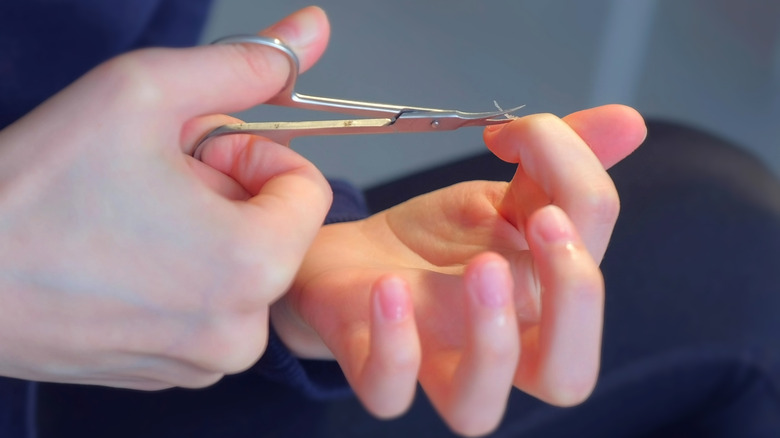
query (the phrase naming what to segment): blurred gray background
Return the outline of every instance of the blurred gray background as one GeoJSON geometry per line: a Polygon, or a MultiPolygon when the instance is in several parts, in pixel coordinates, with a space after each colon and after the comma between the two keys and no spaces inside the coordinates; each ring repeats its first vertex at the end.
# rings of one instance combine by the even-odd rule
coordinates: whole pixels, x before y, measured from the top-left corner
{"type": "MultiPolygon", "coordinates": [[[[300,78],[297,89],[304,94],[471,111],[494,110],[494,99],[504,108],[525,104],[523,113],[550,112],[561,115],[604,103],[625,103],[638,109],[648,118],[672,119],[700,127],[745,146],[780,174],[780,2],[751,0],[322,0],[316,3],[327,11],[332,25],[332,40],[321,62],[300,78]]],[[[327,176],[345,178],[365,188],[395,177],[483,150],[480,128],[470,128],[448,133],[302,138],[293,143],[294,148],[312,160],[327,176]]],[[[312,0],[216,0],[203,40],[207,42],[229,34],[254,33],[299,8],[309,5],[312,0]]],[[[248,121],[304,119],[313,117],[263,106],[238,115],[248,121]]]]}

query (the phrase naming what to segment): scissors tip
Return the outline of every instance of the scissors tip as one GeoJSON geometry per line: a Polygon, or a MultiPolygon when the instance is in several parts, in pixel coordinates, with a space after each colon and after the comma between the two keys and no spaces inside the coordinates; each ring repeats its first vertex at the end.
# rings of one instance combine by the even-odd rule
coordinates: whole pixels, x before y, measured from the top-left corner
{"type": "Polygon", "coordinates": [[[468,126],[485,126],[506,123],[518,117],[513,113],[515,113],[526,106],[523,105],[507,109],[500,108],[494,100],[495,105],[499,108],[499,111],[476,113],[461,113],[462,118],[469,121],[468,126]]]}
{"type": "Polygon", "coordinates": [[[511,119],[518,118],[512,113],[514,113],[521,109],[527,105],[522,105],[511,108],[506,110],[501,107],[495,99],[493,102],[495,107],[497,108],[499,112],[496,116],[503,115],[506,119],[511,119]]]}

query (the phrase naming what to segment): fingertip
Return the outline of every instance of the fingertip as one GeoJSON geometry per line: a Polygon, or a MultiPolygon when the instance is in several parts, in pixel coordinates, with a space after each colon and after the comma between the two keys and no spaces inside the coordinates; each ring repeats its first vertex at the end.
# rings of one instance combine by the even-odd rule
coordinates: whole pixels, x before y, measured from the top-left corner
{"type": "Polygon", "coordinates": [[[412,303],[408,285],[403,279],[397,276],[388,275],[378,279],[374,284],[373,290],[376,304],[377,314],[384,322],[401,322],[406,320],[411,317],[412,311],[412,303]]]}
{"type": "Polygon", "coordinates": [[[395,275],[385,275],[376,280],[372,287],[372,296],[374,303],[371,331],[371,351],[369,359],[375,369],[394,370],[416,375],[420,365],[421,351],[414,314],[414,309],[410,289],[408,283],[400,277],[395,275]]]}
{"type": "Polygon", "coordinates": [[[635,109],[626,105],[610,104],[576,112],[564,117],[564,121],[586,142],[607,169],[627,156],[643,143],[647,135],[647,128],[643,116],[635,109]]]}
{"type": "MultiPolygon", "coordinates": [[[[166,105],[168,109],[184,119],[217,113],[235,113],[267,101],[279,93],[290,77],[290,61],[278,50],[265,45],[264,44],[218,44],[186,49],[160,49],[141,51],[134,55],[117,58],[126,60],[121,63],[113,62],[114,67],[130,86],[133,96],[154,97],[151,103],[159,107],[159,101],[166,105]],[[138,92],[139,87],[145,92],[138,92]]],[[[330,33],[330,25],[324,12],[319,7],[308,7],[294,13],[261,32],[262,35],[279,38],[292,48],[299,62],[298,68],[301,73],[314,65],[325,51],[330,33]]]]}
{"type": "Polygon", "coordinates": [[[330,25],[327,15],[323,9],[317,6],[309,6],[294,12],[265,30],[260,34],[279,39],[293,49],[300,63],[300,72],[306,71],[317,61],[324,52],[330,36],[330,25]]]}
{"type": "Polygon", "coordinates": [[[536,242],[546,245],[558,243],[562,243],[566,244],[573,243],[576,238],[576,233],[574,225],[563,210],[559,207],[553,204],[549,204],[537,210],[529,217],[528,226],[530,229],[528,234],[533,237],[536,242]]]}
{"type": "Polygon", "coordinates": [[[611,104],[600,107],[600,111],[604,113],[602,117],[609,120],[603,122],[605,125],[610,126],[614,129],[613,134],[616,138],[634,147],[638,147],[646,139],[647,133],[647,127],[644,118],[639,111],[632,107],[626,105],[616,104],[611,104]]]}
{"type": "Polygon", "coordinates": [[[370,335],[370,350],[355,390],[365,408],[373,415],[379,418],[388,419],[401,415],[411,406],[417,386],[417,378],[421,362],[421,349],[414,319],[412,302],[409,287],[405,280],[395,275],[386,275],[376,280],[372,287],[373,311],[370,335]]]}
{"type": "Polygon", "coordinates": [[[487,126],[483,131],[483,141],[490,151],[503,161],[510,162],[515,162],[520,161],[515,158],[516,154],[507,154],[507,148],[504,144],[507,140],[507,136],[504,134],[508,127],[514,123],[514,121],[503,124],[487,126]]]}
{"type": "Polygon", "coordinates": [[[487,146],[497,157],[506,162],[515,163],[521,162],[525,163],[534,156],[528,153],[537,146],[547,142],[552,138],[559,140],[571,130],[559,117],[549,113],[538,113],[516,118],[510,122],[500,125],[500,129],[494,130],[485,130],[483,137],[487,146]],[[561,129],[565,132],[563,135],[561,129]]]}
{"type": "Polygon", "coordinates": [[[507,123],[500,123],[502,124],[490,125],[486,126],[483,131],[483,137],[487,138],[495,135],[500,131],[501,131],[506,124],[507,123]]]}

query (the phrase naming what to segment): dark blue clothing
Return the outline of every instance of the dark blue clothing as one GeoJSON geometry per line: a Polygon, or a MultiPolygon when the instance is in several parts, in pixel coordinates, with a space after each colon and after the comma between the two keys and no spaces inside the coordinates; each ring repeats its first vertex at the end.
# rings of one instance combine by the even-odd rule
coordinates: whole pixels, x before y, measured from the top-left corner
{"type": "Polygon", "coordinates": [[[166,46],[173,47],[190,46],[197,42],[199,34],[207,16],[210,0],[25,0],[0,2],[0,128],[9,124],[98,64],[120,53],[147,46],[166,46]]]}
{"type": "MultiPolygon", "coordinates": [[[[180,47],[195,45],[208,13],[211,0],[26,0],[0,2],[0,116],[0,129],[10,124],[101,62],[121,53],[148,46],[180,47]]],[[[256,372],[271,380],[282,381],[316,398],[350,392],[342,375],[331,363],[303,363],[293,358],[272,332],[267,352],[255,368],[256,372]]],[[[28,382],[0,377],[0,438],[24,437],[34,433],[33,409],[36,405],[36,387],[28,382]]],[[[334,203],[328,217],[329,222],[359,219],[367,214],[361,194],[345,182],[331,182],[334,189],[334,203]]]]}
{"type": "MultiPolygon", "coordinates": [[[[648,140],[640,150],[611,170],[623,203],[611,245],[602,264],[607,288],[601,376],[593,396],[579,407],[564,409],[548,406],[516,390],[512,393],[505,420],[492,437],[780,437],[780,346],[778,342],[780,298],[780,187],[774,177],[758,162],[737,149],[709,135],[672,124],[650,122],[648,140]]],[[[420,391],[411,411],[399,419],[384,422],[370,417],[353,397],[316,401],[284,384],[269,381],[252,372],[229,377],[211,388],[197,391],[172,390],[154,394],[70,385],[41,385],[39,419],[42,437],[110,436],[115,437],[258,437],[453,437],[420,391]]],[[[433,169],[366,192],[371,209],[382,209],[414,195],[465,179],[510,179],[515,168],[485,154],[433,169]]]]}

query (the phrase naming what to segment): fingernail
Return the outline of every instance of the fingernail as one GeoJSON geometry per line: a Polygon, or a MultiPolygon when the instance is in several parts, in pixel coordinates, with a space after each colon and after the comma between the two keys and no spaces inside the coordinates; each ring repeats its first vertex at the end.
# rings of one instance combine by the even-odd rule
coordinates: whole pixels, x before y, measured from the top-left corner
{"type": "Polygon", "coordinates": [[[407,292],[405,283],[400,278],[392,277],[379,281],[377,295],[379,308],[384,319],[388,321],[400,321],[406,318],[410,314],[411,308],[411,304],[407,292]]]}
{"type": "Polygon", "coordinates": [[[502,123],[501,124],[491,125],[485,127],[485,132],[491,134],[495,133],[499,131],[504,128],[502,127],[506,124],[502,123]]]}
{"type": "Polygon", "coordinates": [[[315,7],[308,7],[294,13],[275,24],[268,29],[267,33],[274,37],[281,39],[284,43],[292,47],[304,47],[311,43],[318,36],[319,30],[317,15],[319,9],[315,7]]]}
{"type": "Polygon", "coordinates": [[[552,205],[548,205],[539,213],[544,215],[538,223],[537,232],[543,241],[547,243],[566,242],[571,241],[573,233],[570,222],[563,211],[559,207],[552,205]]]}
{"type": "Polygon", "coordinates": [[[485,264],[474,274],[472,287],[475,291],[479,301],[484,306],[490,308],[500,308],[507,304],[509,287],[508,289],[504,273],[505,268],[500,261],[492,261],[485,264]]]}

